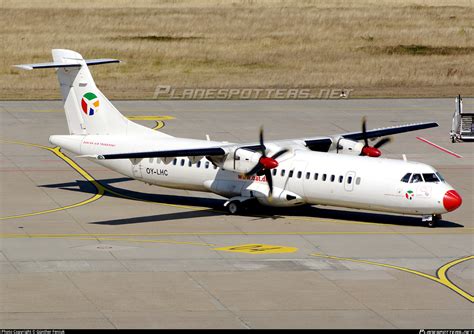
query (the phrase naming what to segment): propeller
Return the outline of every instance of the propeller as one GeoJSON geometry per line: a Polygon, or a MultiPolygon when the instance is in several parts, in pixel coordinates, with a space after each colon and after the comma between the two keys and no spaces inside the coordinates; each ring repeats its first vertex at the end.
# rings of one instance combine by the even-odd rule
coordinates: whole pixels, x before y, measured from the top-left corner
{"type": "Polygon", "coordinates": [[[265,175],[269,188],[269,197],[271,197],[273,192],[273,182],[271,173],[271,169],[278,167],[278,163],[277,158],[289,151],[288,149],[283,149],[274,154],[270,158],[266,154],[266,148],[264,144],[263,127],[260,127],[259,138],[260,145],[257,150],[260,151],[261,155],[259,161],[250,171],[245,174],[247,176],[251,176],[256,174],[259,175],[265,175]]]}
{"type": "Polygon", "coordinates": [[[362,120],[362,129],[364,144],[364,146],[361,151],[361,155],[363,156],[378,157],[381,155],[381,151],[378,149],[392,140],[388,137],[383,138],[376,143],[372,146],[369,145],[367,134],[366,121],[366,117],[364,116],[362,120]]]}

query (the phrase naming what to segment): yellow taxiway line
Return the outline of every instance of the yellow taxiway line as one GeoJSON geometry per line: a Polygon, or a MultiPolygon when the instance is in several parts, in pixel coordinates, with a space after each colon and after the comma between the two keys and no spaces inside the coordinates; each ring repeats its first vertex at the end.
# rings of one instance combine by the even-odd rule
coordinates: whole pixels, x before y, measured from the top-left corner
{"type": "Polygon", "coordinates": [[[150,121],[155,121],[156,125],[151,129],[156,130],[163,128],[165,125],[164,121],[172,120],[176,118],[172,116],[129,116],[128,119],[133,120],[150,121]]]}
{"type": "MultiPolygon", "coordinates": [[[[158,233],[136,234],[0,234],[0,238],[11,239],[29,238],[34,239],[57,239],[80,240],[111,241],[138,243],[152,243],[199,246],[216,247],[216,244],[201,242],[183,241],[160,239],[138,239],[129,237],[174,236],[197,236],[206,235],[210,236],[215,235],[247,235],[278,234],[276,233],[255,233],[221,232],[196,232],[194,233],[158,233]]],[[[318,253],[309,254],[315,257],[341,261],[347,261],[383,267],[401,271],[412,274],[431,280],[448,288],[474,304],[474,296],[465,291],[456,285],[448,278],[447,273],[449,269],[460,263],[474,259],[474,255],[468,256],[450,261],[437,269],[436,276],[430,275],[413,269],[389,264],[366,260],[334,256],[318,253]]],[[[239,245],[230,247],[212,248],[215,250],[224,250],[248,246],[256,246],[254,245],[239,245]]],[[[256,254],[265,253],[256,251],[248,253],[256,254]]],[[[293,253],[298,248],[290,247],[293,253]]],[[[307,232],[307,234],[315,234],[319,232],[307,232]]],[[[285,246],[274,246],[272,247],[285,248],[285,246]]],[[[294,234],[303,234],[297,232],[294,234]]]]}
{"type": "Polygon", "coordinates": [[[433,281],[438,283],[450,289],[458,294],[472,303],[474,303],[474,296],[468,293],[457,286],[447,277],[447,271],[454,266],[462,262],[474,259],[474,255],[468,256],[451,261],[445,264],[437,270],[436,276],[434,276],[412,269],[394,265],[359,259],[339,257],[317,253],[313,253],[309,255],[316,257],[324,258],[341,261],[348,261],[384,267],[401,271],[416,275],[433,281]]]}
{"type": "Polygon", "coordinates": [[[35,147],[50,151],[61,159],[65,162],[76,171],[96,188],[96,194],[89,198],[83,201],[65,206],[60,207],[52,209],[45,210],[24,214],[8,216],[4,217],[0,217],[0,220],[5,220],[18,218],[22,218],[56,212],[78,207],[88,204],[97,200],[101,198],[104,194],[104,189],[94,178],[71,159],[63,153],[61,152],[59,147],[55,147],[53,148],[41,145],[29,143],[14,141],[2,140],[2,142],[22,145],[35,147]]]}

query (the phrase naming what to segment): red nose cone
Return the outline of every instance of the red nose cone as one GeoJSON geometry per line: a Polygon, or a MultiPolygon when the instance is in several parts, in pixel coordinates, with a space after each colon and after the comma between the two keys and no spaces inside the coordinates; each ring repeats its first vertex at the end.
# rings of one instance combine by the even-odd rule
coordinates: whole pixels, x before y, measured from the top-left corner
{"type": "Polygon", "coordinates": [[[443,204],[445,208],[448,212],[450,212],[456,209],[461,206],[462,202],[462,199],[460,195],[454,190],[450,190],[445,193],[443,200],[443,204]]]}
{"type": "Polygon", "coordinates": [[[268,157],[262,157],[259,162],[263,165],[265,169],[272,169],[278,167],[278,163],[275,159],[268,157]]]}
{"type": "Polygon", "coordinates": [[[366,156],[375,157],[377,157],[381,156],[381,151],[375,147],[365,146],[362,150],[362,154],[366,156]]]}

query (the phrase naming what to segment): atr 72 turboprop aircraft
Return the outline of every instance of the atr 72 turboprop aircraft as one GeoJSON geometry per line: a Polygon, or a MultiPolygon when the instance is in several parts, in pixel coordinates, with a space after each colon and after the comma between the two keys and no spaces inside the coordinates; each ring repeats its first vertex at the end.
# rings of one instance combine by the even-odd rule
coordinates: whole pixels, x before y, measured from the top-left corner
{"type": "Polygon", "coordinates": [[[36,64],[16,65],[23,69],[56,68],[61,90],[70,135],[53,135],[48,139],[51,143],[127,176],[149,184],[181,189],[212,192],[228,198],[225,205],[230,214],[235,214],[252,202],[273,206],[324,205],[421,216],[432,228],[443,214],[457,209],[462,203],[461,197],[433,167],[422,163],[382,158],[379,148],[390,140],[386,137],[370,147],[368,139],[439,126],[433,122],[412,124],[376,129],[367,131],[364,119],[361,132],[354,132],[325,137],[290,139],[264,142],[262,129],[259,142],[241,144],[174,137],[137,124],[124,117],[98,89],[87,66],[120,62],[115,59],[100,59],[86,60],[78,53],[70,50],[52,49],[53,62],[36,64]]]}

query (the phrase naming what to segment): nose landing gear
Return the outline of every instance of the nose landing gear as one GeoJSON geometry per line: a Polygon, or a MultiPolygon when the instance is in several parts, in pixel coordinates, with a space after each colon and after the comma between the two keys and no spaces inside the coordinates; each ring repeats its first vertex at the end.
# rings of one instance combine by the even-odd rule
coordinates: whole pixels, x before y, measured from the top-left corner
{"type": "Polygon", "coordinates": [[[426,222],[428,226],[428,227],[433,228],[437,226],[442,217],[442,216],[438,214],[435,214],[431,215],[426,215],[422,216],[422,222],[426,222]]]}

